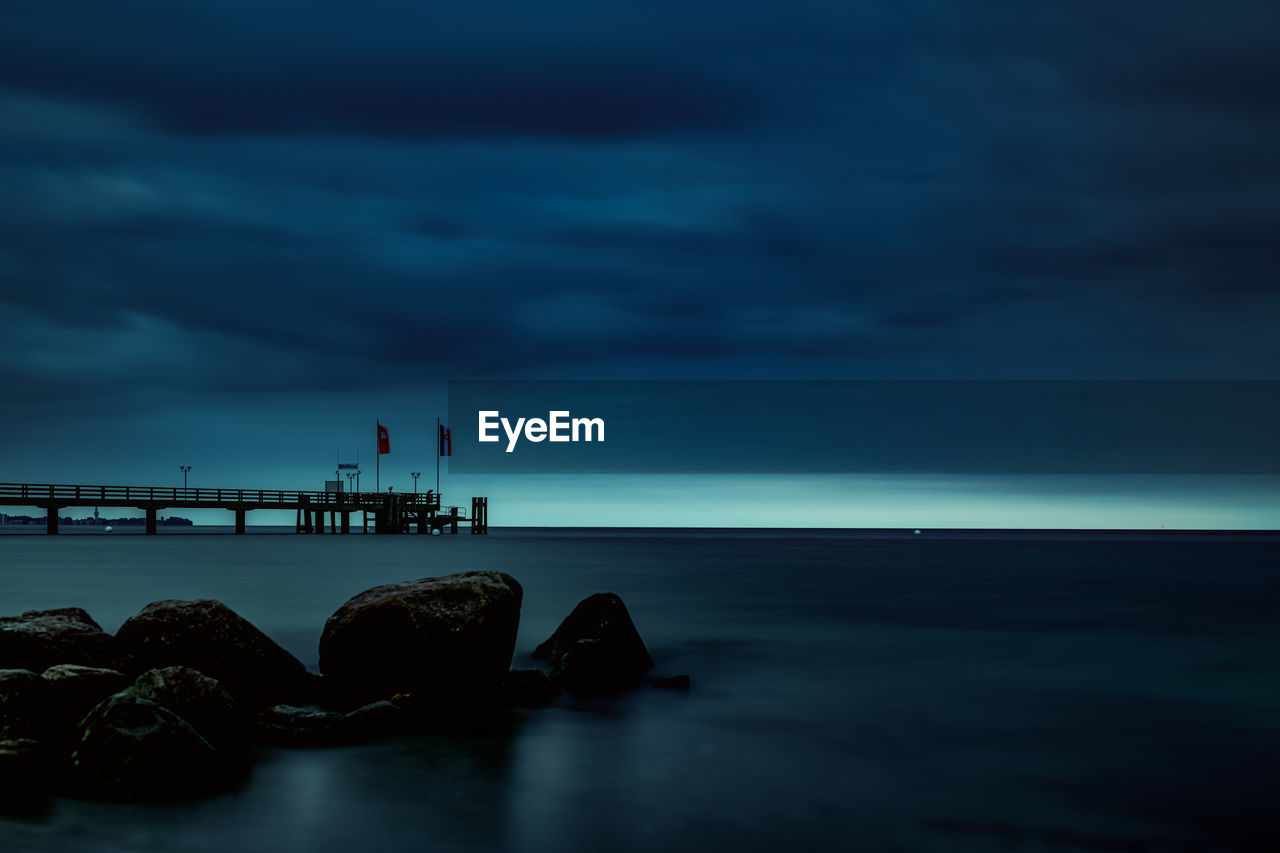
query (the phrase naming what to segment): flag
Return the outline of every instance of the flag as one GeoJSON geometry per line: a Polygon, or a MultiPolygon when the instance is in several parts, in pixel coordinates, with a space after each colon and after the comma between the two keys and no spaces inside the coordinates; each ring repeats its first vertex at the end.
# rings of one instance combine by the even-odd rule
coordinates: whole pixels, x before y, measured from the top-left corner
{"type": "Polygon", "coordinates": [[[378,447],[377,451],[379,455],[385,454],[389,454],[389,434],[387,428],[379,423],[377,425],[377,441],[378,447]]]}
{"type": "Polygon", "coordinates": [[[451,430],[443,425],[439,425],[439,456],[451,456],[451,430]]]}

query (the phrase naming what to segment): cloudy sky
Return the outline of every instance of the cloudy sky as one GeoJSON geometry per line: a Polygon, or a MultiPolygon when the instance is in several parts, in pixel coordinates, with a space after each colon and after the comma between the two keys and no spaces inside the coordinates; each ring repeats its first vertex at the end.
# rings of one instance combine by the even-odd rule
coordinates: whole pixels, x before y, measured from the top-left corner
{"type": "MultiPolygon", "coordinates": [[[[317,487],[339,451],[371,468],[375,417],[393,429],[386,483],[409,488],[408,469],[433,471],[430,435],[450,378],[1280,378],[1280,157],[1280,67],[1273,58],[1280,11],[1270,0],[1101,2],[1097,0],[682,2],[244,2],[240,0],[7,0],[0,46],[0,481],[171,484],[192,463],[192,485],[317,487]]],[[[995,517],[1036,491],[1045,525],[1075,508],[1114,520],[1121,495],[1134,523],[1148,524],[1153,505],[1184,526],[1275,526],[1280,486],[1258,479],[1242,482],[944,484],[923,501],[916,482],[785,481],[800,506],[813,499],[850,524],[901,499],[903,525],[995,517]]],[[[641,479],[560,482],[559,499],[587,504],[587,521],[664,523],[641,479]]],[[[530,497],[550,483],[489,479],[445,488],[495,495],[494,523],[545,522],[549,509],[530,497]]],[[[685,484],[701,503],[742,489],[713,479],[685,484]]]]}

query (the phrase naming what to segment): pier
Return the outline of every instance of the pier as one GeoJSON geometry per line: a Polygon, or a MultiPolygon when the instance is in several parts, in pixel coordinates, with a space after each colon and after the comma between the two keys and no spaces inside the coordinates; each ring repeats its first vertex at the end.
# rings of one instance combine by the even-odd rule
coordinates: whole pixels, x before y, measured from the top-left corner
{"type": "Polygon", "coordinates": [[[488,534],[488,506],[486,497],[472,497],[469,514],[464,506],[444,506],[438,493],[340,492],[251,489],[34,484],[0,484],[0,506],[35,507],[47,511],[47,534],[58,534],[59,511],[69,507],[127,507],[143,510],[147,534],[157,534],[157,513],[163,509],[222,509],[234,513],[236,534],[246,534],[246,513],[257,509],[296,510],[296,533],[325,534],[327,516],[329,533],[351,533],[351,514],[361,512],[362,531],[378,533],[447,532],[457,534],[461,525],[467,526],[471,534],[488,534]]]}

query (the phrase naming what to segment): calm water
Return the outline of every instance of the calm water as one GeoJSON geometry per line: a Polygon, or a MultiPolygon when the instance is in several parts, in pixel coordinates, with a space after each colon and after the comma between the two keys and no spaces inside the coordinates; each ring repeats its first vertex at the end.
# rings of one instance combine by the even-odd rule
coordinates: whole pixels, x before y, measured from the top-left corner
{"type": "Polygon", "coordinates": [[[496,531],[489,537],[233,536],[166,533],[160,535],[0,535],[0,616],[35,608],[82,605],[109,631],[153,598],[221,598],[314,668],[323,620],[350,596],[377,583],[475,569],[504,569],[524,583],[525,599],[515,666],[532,666],[528,654],[586,594],[610,590],[622,595],[663,674],[690,673],[695,687],[687,695],[644,688],[613,701],[571,702],[514,716],[509,731],[490,737],[401,739],[337,749],[266,752],[243,790],[186,805],[124,806],[57,800],[48,815],[28,820],[0,819],[0,849],[17,851],[694,850],[854,849],[899,851],[1272,850],[1280,843],[1276,793],[1280,779],[1280,540],[1253,537],[873,536],[830,533],[496,531]]]}

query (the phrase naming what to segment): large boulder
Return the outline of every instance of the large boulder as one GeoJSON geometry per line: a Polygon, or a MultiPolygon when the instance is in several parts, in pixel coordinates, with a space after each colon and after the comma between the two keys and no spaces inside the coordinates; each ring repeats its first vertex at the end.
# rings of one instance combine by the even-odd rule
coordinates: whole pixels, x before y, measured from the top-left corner
{"type": "Polygon", "coordinates": [[[174,666],[187,666],[215,679],[245,707],[256,708],[290,700],[309,687],[309,680],[303,664],[254,626],[220,601],[200,599],[192,601],[163,600],[150,603],[123,624],[115,636],[119,644],[136,662],[136,670],[174,666]]]}
{"type": "Polygon", "coordinates": [[[611,693],[636,684],[654,664],[621,598],[612,593],[597,593],[581,601],[550,637],[534,650],[533,656],[550,662],[549,676],[553,683],[570,691],[581,693],[611,693]]]}
{"type": "Polygon", "coordinates": [[[240,770],[238,763],[228,761],[190,725],[172,711],[146,699],[119,693],[102,702],[81,722],[76,747],[70,760],[75,789],[82,795],[106,799],[174,799],[198,795],[223,788],[240,770]]]}
{"type": "Polygon", "coordinates": [[[190,725],[230,762],[247,760],[250,747],[251,729],[248,718],[232,696],[215,680],[190,667],[173,666],[146,671],[121,693],[151,701],[172,711],[190,725]]]}
{"type": "Polygon", "coordinates": [[[384,585],[367,590],[349,600],[326,621],[319,648],[319,667],[349,704],[360,704],[406,692],[414,693],[422,705],[464,705],[475,701],[477,696],[495,692],[508,670],[514,649],[523,591],[515,577],[496,571],[478,571],[384,585]]]}
{"type": "Polygon", "coordinates": [[[97,704],[124,687],[128,682],[128,678],[118,670],[72,664],[61,664],[45,669],[41,677],[48,686],[53,723],[67,733],[97,704]]]}
{"type": "Polygon", "coordinates": [[[15,617],[0,618],[0,667],[27,669],[38,673],[56,664],[77,664],[89,666],[118,668],[121,663],[119,650],[113,637],[106,633],[82,608],[65,608],[43,611],[29,611],[15,617]]]}
{"type": "Polygon", "coordinates": [[[36,673],[23,669],[2,669],[0,673],[0,740],[23,739],[42,739],[49,730],[49,718],[52,705],[48,684],[36,673]]]}

